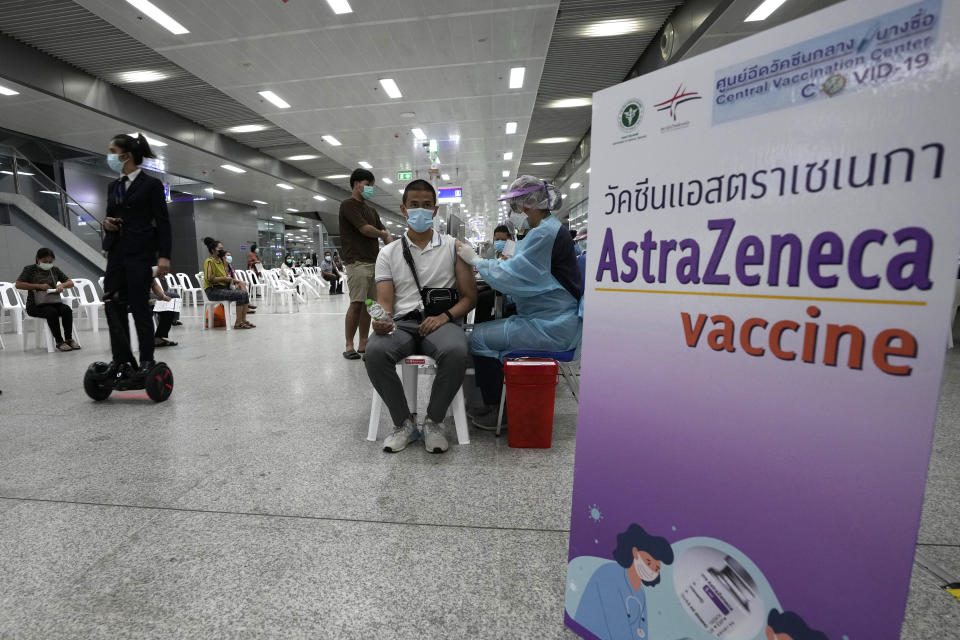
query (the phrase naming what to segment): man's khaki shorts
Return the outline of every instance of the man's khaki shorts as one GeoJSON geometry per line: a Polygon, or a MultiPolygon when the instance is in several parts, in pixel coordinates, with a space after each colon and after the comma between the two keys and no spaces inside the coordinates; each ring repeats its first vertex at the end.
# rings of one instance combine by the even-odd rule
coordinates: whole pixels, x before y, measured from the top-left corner
{"type": "Polygon", "coordinates": [[[377,300],[377,291],[375,279],[375,265],[372,263],[354,262],[345,266],[350,299],[351,302],[364,302],[369,299],[377,300]]]}

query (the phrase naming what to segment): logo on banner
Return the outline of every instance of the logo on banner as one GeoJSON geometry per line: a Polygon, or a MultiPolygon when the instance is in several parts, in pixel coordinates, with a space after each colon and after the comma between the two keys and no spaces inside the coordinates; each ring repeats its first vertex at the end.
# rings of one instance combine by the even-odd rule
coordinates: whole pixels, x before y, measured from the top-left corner
{"type": "Polygon", "coordinates": [[[831,97],[841,92],[845,87],[847,83],[847,79],[845,75],[839,73],[831,75],[823,84],[821,89],[825,94],[831,97]]]}
{"type": "Polygon", "coordinates": [[[623,134],[618,141],[613,143],[615,145],[646,138],[646,134],[640,134],[638,130],[643,118],[645,111],[644,103],[640,99],[633,98],[624,103],[618,113],[617,119],[619,128],[623,134]]]}
{"type": "Polygon", "coordinates": [[[621,109],[618,120],[620,128],[625,131],[633,131],[639,125],[643,118],[644,112],[644,104],[639,100],[633,99],[624,104],[621,109]]]}
{"type": "Polygon", "coordinates": [[[677,115],[679,106],[688,102],[702,99],[702,96],[696,91],[686,91],[684,86],[681,84],[676,91],[673,97],[655,105],[658,111],[668,111],[671,118],[675,123],[677,120],[677,115]]]}

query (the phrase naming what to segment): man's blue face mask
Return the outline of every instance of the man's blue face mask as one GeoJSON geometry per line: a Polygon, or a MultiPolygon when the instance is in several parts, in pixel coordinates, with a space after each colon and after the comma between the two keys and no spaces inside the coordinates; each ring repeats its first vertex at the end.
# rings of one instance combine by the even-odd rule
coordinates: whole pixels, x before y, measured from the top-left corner
{"type": "Polygon", "coordinates": [[[507,241],[503,240],[497,240],[495,241],[494,242],[494,247],[497,252],[501,252],[505,249],[507,241]]]}
{"type": "Polygon", "coordinates": [[[433,217],[434,211],[429,209],[418,208],[406,209],[407,217],[407,225],[414,231],[420,233],[424,232],[432,227],[433,223],[433,217]]]}

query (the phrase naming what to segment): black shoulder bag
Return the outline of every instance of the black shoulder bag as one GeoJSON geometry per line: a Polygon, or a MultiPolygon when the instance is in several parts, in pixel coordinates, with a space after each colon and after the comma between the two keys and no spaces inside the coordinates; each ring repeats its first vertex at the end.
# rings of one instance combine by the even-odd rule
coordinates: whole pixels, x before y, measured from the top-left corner
{"type": "Polygon", "coordinates": [[[457,288],[425,288],[421,286],[411,251],[405,237],[401,236],[402,247],[404,258],[411,270],[423,304],[425,317],[443,315],[459,302],[460,296],[457,288]]]}

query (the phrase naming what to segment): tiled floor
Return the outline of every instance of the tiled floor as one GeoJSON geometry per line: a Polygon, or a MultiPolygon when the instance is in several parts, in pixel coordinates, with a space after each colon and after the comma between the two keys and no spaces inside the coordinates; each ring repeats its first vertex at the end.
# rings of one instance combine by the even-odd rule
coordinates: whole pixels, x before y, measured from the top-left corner
{"type": "MultiPolygon", "coordinates": [[[[173,366],[177,386],[171,400],[158,406],[140,397],[115,398],[99,406],[86,399],[80,385],[87,363],[106,358],[107,334],[81,333],[86,349],[76,354],[21,353],[17,337],[6,334],[7,351],[0,352],[0,581],[0,638],[537,638],[573,638],[561,621],[577,405],[561,387],[552,450],[515,450],[484,432],[472,431],[472,443],[437,457],[416,446],[392,456],[364,439],[371,392],[361,363],[341,359],[343,297],[314,301],[300,315],[253,315],[260,328],[244,332],[200,331],[195,321],[174,331],[182,346],[158,352],[173,366]]],[[[960,352],[949,356],[920,542],[926,559],[960,575],[960,352]]],[[[916,566],[903,639],[959,637],[960,604],[940,589],[933,575],[916,566]]]]}

